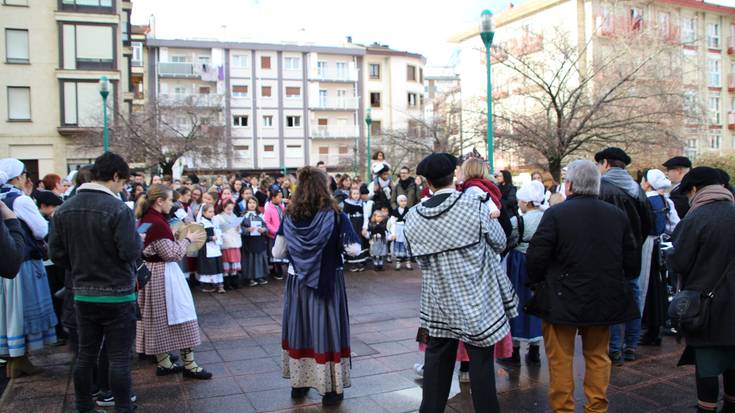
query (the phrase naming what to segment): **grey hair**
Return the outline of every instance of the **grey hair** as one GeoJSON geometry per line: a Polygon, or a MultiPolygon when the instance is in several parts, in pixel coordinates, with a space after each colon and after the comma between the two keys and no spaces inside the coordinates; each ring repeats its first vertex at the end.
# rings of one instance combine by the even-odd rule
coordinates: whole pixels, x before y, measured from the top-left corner
{"type": "Polygon", "coordinates": [[[566,181],[572,182],[572,193],[580,195],[590,195],[599,196],[600,188],[601,175],[596,164],[588,160],[577,160],[570,163],[568,166],[566,177],[566,181]]]}

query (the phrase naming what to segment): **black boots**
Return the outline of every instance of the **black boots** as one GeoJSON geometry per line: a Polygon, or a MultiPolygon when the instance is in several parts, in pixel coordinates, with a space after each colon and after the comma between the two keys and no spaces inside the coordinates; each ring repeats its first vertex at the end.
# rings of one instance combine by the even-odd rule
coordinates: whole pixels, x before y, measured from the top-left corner
{"type": "Polygon", "coordinates": [[[528,353],[526,355],[526,361],[528,365],[540,365],[540,349],[539,345],[536,345],[533,344],[529,345],[528,353]]]}
{"type": "Polygon", "coordinates": [[[498,359],[498,362],[508,365],[520,366],[521,362],[520,361],[520,347],[513,347],[513,352],[511,357],[507,358],[498,359]]]}

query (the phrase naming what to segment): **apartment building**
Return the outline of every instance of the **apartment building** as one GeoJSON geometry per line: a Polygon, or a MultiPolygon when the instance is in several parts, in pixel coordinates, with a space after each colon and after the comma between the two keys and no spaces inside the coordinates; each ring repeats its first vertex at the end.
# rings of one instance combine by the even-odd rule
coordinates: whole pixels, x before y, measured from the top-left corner
{"type": "MultiPolygon", "coordinates": [[[[695,156],[707,152],[730,152],[735,150],[735,8],[715,5],[702,0],[632,0],[623,2],[608,0],[531,0],[518,7],[512,7],[495,15],[496,33],[493,44],[520,54],[531,54],[550,47],[548,42],[557,30],[568,33],[571,42],[588,54],[581,64],[587,64],[619,38],[633,31],[648,30],[660,42],[666,42],[680,48],[680,54],[671,59],[670,67],[660,67],[672,75],[670,80],[681,78],[689,106],[702,106],[708,115],[703,124],[684,125],[680,134],[687,137],[683,148],[672,148],[674,152],[695,156]]],[[[479,35],[479,27],[473,27],[449,39],[459,45],[461,57],[458,68],[463,84],[473,86],[463,88],[463,107],[468,109],[484,101],[486,92],[486,73],[484,47],[479,35]]],[[[517,77],[500,64],[493,64],[493,98],[496,102],[505,99],[515,99],[525,93],[522,85],[517,85],[517,77]]],[[[502,167],[509,164],[512,154],[495,152],[496,165],[502,167]]],[[[493,50],[492,63],[499,63],[505,57],[497,50],[493,50]]],[[[472,122],[473,110],[464,113],[464,120],[472,122]]]]}
{"type": "Polygon", "coordinates": [[[193,158],[185,160],[185,166],[193,169],[274,170],[291,169],[323,161],[331,168],[350,169],[363,143],[364,109],[359,99],[363,81],[357,68],[362,67],[365,49],[350,47],[329,47],[276,44],[183,40],[148,39],[146,43],[148,62],[146,67],[149,86],[146,97],[157,100],[159,104],[175,104],[184,100],[200,105],[221,107],[225,122],[227,143],[226,158],[214,165],[198,162],[193,158]]]}
{"type": "Polygon", "coordinates": [[[148,33],[150,32],[150,27],[146,25],[132,25],[130,33],[130,45],[132,53],[130,59],[130,80],[129,89],[132,93],[132,98],[131,113],[140,112],[144,110],[145,100],[145,93],[148,88],[148,83],[149,79],[145,76],[145,68],[148,61],[148,51],[145,45],[148,33]]]}
{"type": "Polygon", "coordinates": [[[128,61],[132,52],[129,46],[130,15],[133,2],[126,0],[2,0],[0,4],[0,26],[3,39],[0,43],[0,52],[4,58],[0,64],[0,137],[0,157],[13,157],[23,160],[34,180],[48,173],[64,173],[90,161],[99,155],[100,148],[82,148],[71,145],[73,136],[77,133],[98,130],[102,124],[102,99],[98,90],[98,82],[101,76],[107,76],[112,83],[108,102],[111,114],[127,110],[132,102],[132,96],[128,92],[128,61]]]}
{"type": "Polygon", "coordinates": [[[380,148],[383,143],[381,139],[383,130],[411,130],[418,134],[418,121],[422,119],[425,105],[424,76],[424,67],[426,63],[426,58],[420,54],[392,49],[386,45],[374,43],[367,46],[362,46],[366,52],[362,68],[366,78],[364,85],[363,103],[366,108],[370,108],[372,117],[371,134],[375,139],[374,147],[380,148]]]}

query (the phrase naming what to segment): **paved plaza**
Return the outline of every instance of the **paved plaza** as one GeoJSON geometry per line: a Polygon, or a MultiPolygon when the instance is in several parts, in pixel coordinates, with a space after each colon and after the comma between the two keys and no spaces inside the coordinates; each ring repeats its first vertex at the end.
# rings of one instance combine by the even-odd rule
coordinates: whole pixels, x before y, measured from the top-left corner
{"type": "MultiPolygon", "coordinates": [[[[204,342],[196,351],[197,361],[215,374],[211,381],[184,380],[181,376],[156,377],[153,363],[136,360],[133,373],[133,388],[138,397],[138,412],[184,413],[189,412],[285,412],[314,413],[318,412],[393,413],[418,411],[421,398],[421,380],[417,380],[412,367],[423,358],[415,342],[420,284],[420,272],[368,272],[347,274],[353,350],[352,387],[346,390],[344,403],[338,408],[322,408],[320,395],[312,390],[300,404],[291,400],[288,381],[280,377],[280,328],[281,324],[283,281],[272,281],[268,286],[243,289],[223,295],[195,293],[204,342]]],[[[675,367],[681,348],[673,339],[667,338],[662,348],[641,348],[641,360],[614,369],[609,394],[611,412],[692,412],[696,401],[692,369],[675,367]]],[[[74,402],[70,352],[52,348],[33,357],[36,364],[47,368],[46,374],[18,379],[10,383],[0,403],[0,411],[44,413],[73,412],[74,402]]],[[[548,374],[544,359],[541,367],[508,368],[495,366],[502,412],[549,412],[546,397],[548,374]]],[[[472,412],[469,384],[458,384],[456,373],[447,412],[472,412]]],[[[583,363],[579,351],[576,362],[577,398],[582,398],[583,363]]]]}

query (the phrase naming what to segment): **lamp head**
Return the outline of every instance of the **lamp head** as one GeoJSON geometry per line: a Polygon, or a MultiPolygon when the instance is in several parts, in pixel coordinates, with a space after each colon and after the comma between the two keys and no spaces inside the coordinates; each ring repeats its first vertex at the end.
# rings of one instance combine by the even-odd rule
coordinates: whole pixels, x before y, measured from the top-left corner
{"type": "Polygon", "coordinates": [[[365,120],[368,125],[372,123],[371,112],[371,108],[368,108],[367,111],[365,120]]]}
{"type": "Polygon", "coordinates": [[[481,16],[480,29],[480,33],[495,33],[495,27],[493,19],[493,14],[487,9],[482,12],[481,16]]]}
{"type": "Polygon", "coordinates": [[[110,84],[109,80],[107,76],[102,76],[99,81],[99,91],[101,95],[105,98],[106,98],[109,93],[110,89],[110,84]]]}

